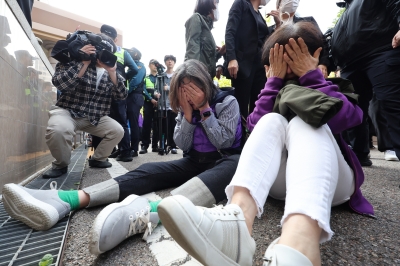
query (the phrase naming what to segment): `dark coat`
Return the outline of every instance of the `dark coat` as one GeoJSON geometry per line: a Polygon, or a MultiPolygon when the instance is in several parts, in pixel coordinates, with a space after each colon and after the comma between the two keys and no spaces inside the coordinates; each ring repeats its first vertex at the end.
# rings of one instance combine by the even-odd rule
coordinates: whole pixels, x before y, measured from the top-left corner
{"type": "Polygon", "coordinates": [[[200,61],[206,65],[209,73],[213,79],[216,74],[216,62],[218,56],[216,50],[216,46],[211,30],[213,27],[213,22],[211,18],[207,16],[200,15],[199,13],[195,13],[185,22],[186,31],[185,35],[186,45],[186,51],[184,61],[191,59],[195,59],[200,61]]]}
{"type": "Polygon", "coordinates": [[[363,0],[355,0],[353,1],[347,1],[347,8],[335,26],[331,42],[332,48],[332,54],[335,64],[343,68],[352,64],[356,65],[359,60],[368,57],[377,53],[392,50],[392,40],[399,29],[400,17],[400,0],[383,0],[379,1],[363,0]]]}
{"type": "Polygon", "coordinates": [[[249,0],[235,0],[230,10],[225,33],[226,55],[226,64],[235,59],[238,61],[239,67],[238,78],[245,78],[249,76],[254,63],[255,57],[260,48],[262,47],[263,43],[259,43],[258,31],[256,14],[253,10],[253,7],[249,0]]]}

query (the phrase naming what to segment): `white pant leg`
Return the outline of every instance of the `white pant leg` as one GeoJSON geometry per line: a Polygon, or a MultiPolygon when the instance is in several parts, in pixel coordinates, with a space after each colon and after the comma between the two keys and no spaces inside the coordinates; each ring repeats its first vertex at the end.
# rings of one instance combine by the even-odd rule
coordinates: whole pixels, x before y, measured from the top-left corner
{"type": "Polygon", "coordinates": [[[282,225],[288,214],[301,213],[317,220],[324,232],[321,236],[321,242],[329,240],[333,233],[329,227],[330,213],[330,207],[347,201],[354,192],[354,181],[353,172],[346,162],[328,126],[325,125],[317,129],[310,126],[297,117],[288,124],[285,118],[278,114],[271,113],[266,115],[258,122],[244,148],[235,174],[231,182],[226,189],[227,199],[230,204],[235,186],[248,188],[257,205],[258,209],[258,217],[260,217],[268,194],[272,197],[282,200],[286,198],[286,193],[290,194],[285,207],[285,213],[282,219],[282,225]],[[286,163],[287,153],[286,149],[289,144],[289,157],[286,163]],[[288,191],[286,191],[286,182],[290,182],[288,191]]]}
{"type": "Polygon", "coordinates": [[[307,124],[298,117],[294,117],[290,122],[287,128],[286,137],[286,146],[288,151],[288,155],[286,175],[286,199],[284,216],[282,217],[281,224],[283,224],[288,215],[298,213],[306,215],[318,221],[319,226],[323,229],[321,236],[320,243],[324,242],[328,240],[332,237],[333,233],[330,227],[330,216],[332,203],[336,193],[335,201],[342,203],[347,200],[354,191],[354,180],[352,171],[346,162],[329,127],[325,124],[319,128],[315,128],[307,124]],[[340,190],[336,192],[339,183],[340,190]]]}
{"type": "Polygon", "coordinates": [[[261,118],[255,127],[246,143],[242,152],[240,158],[236,172],[230,183],[225,190],[229,203],[231,200],[235,186],[247,188],[257,204],[258,210],[258,217],[260,217],[270,189],[278,175],[282,177],[278,179],[284,181],[287,153],[285,148],[286,130],[288,124],[287,119],[276,113],[269,113],[261,118]]]}

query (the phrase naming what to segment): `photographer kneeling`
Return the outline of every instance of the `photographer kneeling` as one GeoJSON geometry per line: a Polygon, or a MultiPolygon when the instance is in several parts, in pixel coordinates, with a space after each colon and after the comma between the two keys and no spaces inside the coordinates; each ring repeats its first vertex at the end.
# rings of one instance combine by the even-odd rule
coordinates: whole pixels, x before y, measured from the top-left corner
{"type": "MultiPolygon", "coordinates": [[[[97,51],[95,46],[87,44],[80,48],[78,47],[76,52],[86,59],[88,54],[91,59],[86,61],[74,58],[71,61],[57,64],[56,68],[52,81],[55,87],[61,91],[61,95],[55,106],[53,106],[49,112],[49,117],[48,126],[46,132],[46,142],[52,155],[55,159],[52,169],[43,174],[43,178],[53,178],[58,177],[67,172],[71,154],[72,146],[72,140],[76,130],[81,130],[103,138],[89,162],[89,166],[93,167],[104,168],[113,166],[106,160],[112,150],[123,137],[124,131],[120,124],[108,116],[110,112],[110,106],[112,98],[117,99],[125,99],[127,96],[127,91],[124,84],[124,79],[116,71],[116,64],[111,67],[98,59],[98,55],[105,51],[112,53],[117,49],[112,39],[103,34],[91,35],[101,37],[103,45],[101,51],[97,51]],[[97,59],[95,56],[97,52],[97,59]]],[[[68,49],[71,49],[73,43],[71,42],[68,49]]]]}

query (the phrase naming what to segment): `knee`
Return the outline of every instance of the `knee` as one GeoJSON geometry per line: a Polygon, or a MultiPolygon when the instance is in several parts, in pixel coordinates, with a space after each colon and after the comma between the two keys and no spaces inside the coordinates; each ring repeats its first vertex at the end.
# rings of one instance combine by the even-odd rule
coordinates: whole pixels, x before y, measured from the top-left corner
{"type": "Polygon", "coordinates": [[[288,122],[286,118],[281,115],[277,113],[269,113],[265,115],[258,121],[258,122],[255,128],[262,128],[268,130],[280,128],[286,128],[288,124],[288,122]]]}
{"type": "Polygon", "coordinates": [[[287,132],[288,136],[292,134],[299,134],[299,132],[305,132],[303,131],[312,132],[321,132],[325,129],[322,129],[328,125],[322,125],[321,127],[317,128],[310,125],[303,121],[300,117],[296,116],[288,123],[287,132]]]}
{"type": "Polygon", "coordinates": [[[238,154],[233,154],[235,155],[231,155],[224,159],[224,164],[225,164],[230,167],[234,167],[236,169],[237,166],[240,158],[240,155],[238,154]]]}
{"type": "Polygon", "coordinates": [[[61,125],[52,125],[47,127],[45,136],[46,140],[48,140],[52,138],[58,138],[63,137],[66,135],[74,136],[74,131],[60,124],[61,125]]]}
{"type": "Polygon", "coordinates": [[[117,122],[111,124],[108,130],[106,130],[105,135],[109,137],[107,138],[113,139],[117,139],[121,140],[123,138],[124,134],[124,130],[122,126],[117,122]]]}

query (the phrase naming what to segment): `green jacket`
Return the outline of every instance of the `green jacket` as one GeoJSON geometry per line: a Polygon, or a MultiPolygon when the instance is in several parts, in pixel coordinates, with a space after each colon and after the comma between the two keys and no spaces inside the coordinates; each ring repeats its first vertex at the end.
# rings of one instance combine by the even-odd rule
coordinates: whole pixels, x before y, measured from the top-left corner
{"type": "MultiPolygon", "coordinates": [[[[304,87],[299,86],[293,81],[289,81],[280,91],[276,98],[273,111],[284,116],[289,120],[297,115],[305,122],[317,128],[325,124],[334,116],[339,112],[343,105],[342,100],[329,96],[320,91],[304,87]]],[[[358,95],[354,94],[354,88],[349,80],[339,78],[327,79],[339,87],[339,91],[343,93],[351,102],[356,103],[358,102],[358,95]]]]}
{"type": "Polygon", "coordinates": [[[211,18],[207,16],[203,16],[198,13],[194,13],[185,23],[186,31],[185,38],[186,42],[186,46],[185,61],[191,59],[196,59],[200,61],[206,65],[208,71],[212,78],[216,75],[216,65],[217,57],[216,46],[211,30],[213,26],[213,22],[211,18]]]}

